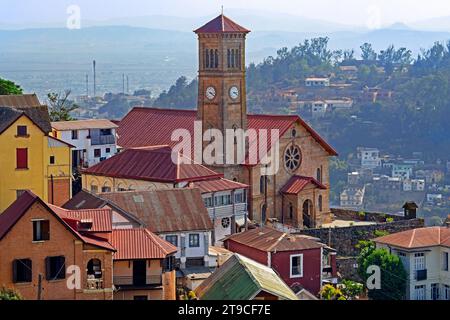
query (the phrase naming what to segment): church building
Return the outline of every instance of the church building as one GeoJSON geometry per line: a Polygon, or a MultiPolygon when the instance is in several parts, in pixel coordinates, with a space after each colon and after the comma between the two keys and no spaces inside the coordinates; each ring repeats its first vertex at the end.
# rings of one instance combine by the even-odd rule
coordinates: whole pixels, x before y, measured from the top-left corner
{"type": "MultiPolygon", "coordinates": [[[[318,227],[330,220],[329,195],[329,158],[337,155],[336,151],[303,120],[298,115],[268,115],[248,114],[246,102],[246,82],[245,51],[246,37],[250,31],[234,22],[222,14],[208,23],[194,31],[198,37],[198,101],[197,110],[181,110],[135,107],[120,121],[118,131],[118,145],[124,149],[163,145],[174,147],[179,143],[172,140],[172,133],[178,129],[185,129],[194,136],[196,128],[195,121],[201,122],[203,131],[210,129],[218,129],[226,137],[226,131],[249,130],[279,130],[279,142],[273,145],[268,138],[267,152],[278,157],[279,169],[273,174],[266,174],[263,169],[267,165],[261,161],[230,164],[221,164],[207,165],[213,170],[224,174],[225,178],[249,185],[248,194],[248,207],[249,220],[264,225],[268,219],[276,218],[280,222],[298,228],[311,228],[318,227]]],[[[225,142],[221,156],[226,157],[225,142]]],[[[251,137],[247,145],[252,144],[251,137]]],[[[246,153],[250,150],[246,145],[246,153]]],[[[262,141],[256,141],[260,146],[262,141]]]]}

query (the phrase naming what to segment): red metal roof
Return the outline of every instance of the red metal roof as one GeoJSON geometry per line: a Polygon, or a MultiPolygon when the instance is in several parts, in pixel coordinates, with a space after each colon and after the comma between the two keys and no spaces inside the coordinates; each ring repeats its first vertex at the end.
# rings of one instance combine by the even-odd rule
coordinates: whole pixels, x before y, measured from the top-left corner
{"type": "Polygon", "coordinates": [[[190,163],[193,161],[184,157],[186,161],[181,161],[183,156],[179,156],[180,161],[176,165],[172,160],[172,151],[170,147],[166,146],[153,147],[134,149],[128,149],[87,169],[83,170],[83,173],[95,175],[99,175],[120,178],[151,181],[176,183],[183,181],[196,181],[204,179],[219,178],[224,175],[213,171],[200,164],[190,163]]]}
{"type": "Polygon", "coordinates": [[[117,251],[114,255],[114,260],[148,259],[163,259],[168,255],[175,253],[178,249],[176,247],[146,229],[117,229],[112,232],[112,238],[111,242],[117,251]]]}
{"type": "MultiPolygon", "coordinates": [[[[179,143],[178,141],[171,141],[171,136],[174,131],[178,129],[186,129],[194,138],[194,123],[197,119],[197,112],[194,110],[182,110],[153,108],[135,107],[125,116],[119,124],[118,133],[118,145],[126,149],[130,148],[151,146],[166,145],[173,147],[179,143]]],[[[263,129],[269,130],[278,128],[280,137],[284,134],[297,122],[301,124],[311,135],[330,155],[334,156],[338,153],[328,144],[304,121],[299,117],[295,115],[256,115],[248,114],[248,128],[253,129],[257,131],[263,129]]],[[[267,138],[267,142],[268,152],[271,148],[270,133],[267,138]]],[[[249,142],[249,148],[257,142],[257,139],[249,142]]],[[[192,137],[191,142],[193,147],[194,140],[192,137]]]]}
{"type": "Polygon", "coordinates": [[[321,189],[326,189],[326,186],[325,186],[314,178],[296,175],[293,175],[288,181],[282,188],[280,192],[284,194],[297,194],[303,190],[308,184],[313,184],[317,187],[321,189]]]}
{"type": "Polygon", "coordinates": [[[305,250],[325,247],[325,245],[302,235],[293,235],[285,233],[269,227],[258,227],[260,228],[251,229],[244,232],[231,235],[225,238],[225,242],[232,241],[239,243],[252,248],[264,251],[271,252],[288,251],[305,250]]]}
{"type": "Polygon", "coordinates": [[[249,33],[249,30],[239,25],[227,17],[222,14],[220,15],[194,31],[196,33],[249,33]]]}
{"type": "Polygon", "coordinates": [[[92,228],[88,231],[93,232],[112,232],[112,212],[110,208],[94,209],[72,210],[65,209],[49,204],[49,207],[63,219],[72,219],[80,221],[92,221],[92,228]]]}
{"type": "Polygon", "coordinates": [[[25,191],[17,200],[0,215],[0,240],[9,232],[14,225],[18,222],[34,203],[38,202],[59,220],[63,226],[67,228],[73,235],[85,243],[106,249],[112,251],[116,251],[107,240],[103,238],[87,233],[82,233],[77,230],[73,223],[74,219],[64,218],[62,217],[36,195],[29,191],[25,191]]]}
{"type": "Polygon", "coordinates": [[[443,246],[450,247],[450,228],[446,227],[428,227],[426,228],[419,228],[396,233],[374,239],[375,242],[394,246],[407,249],[422,248],[436,246],[443,246]]]}
{"type": "Polygon", "coordinates": [[[141,220],[150,231],[158,234],[162,233],[184,231],[203,231],[212,230],[213,226],[207,210],[204,205],[202,197],[199,189],[183,188],[185,189],[173,189],[149,191],[133,191],[110,193],[103,193],[98,196],[109,201],[114,205],[141,220]]]}
{"type": "Polygon", "coordinates": [[[245,189],[249,187],[248,185],[222,178],[223,179],[217,179],[200,181],[196,182],[193,183],[193,187],[199,188],[202,194],[203,193],[208,193],[221,191],[225,191],[239,189],[245,189]]]}

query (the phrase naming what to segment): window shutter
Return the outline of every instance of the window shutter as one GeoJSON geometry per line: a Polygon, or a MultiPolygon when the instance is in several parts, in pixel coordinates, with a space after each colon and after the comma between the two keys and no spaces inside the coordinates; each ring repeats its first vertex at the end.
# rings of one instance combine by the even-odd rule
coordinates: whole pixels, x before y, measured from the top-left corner
{"type": "Polygon", "coordinates": [[[16,283],[17,281],[17,268],[18,260],[14,260],[12,265],[13,269],[13,283],[16,283]]]}
{"type": "Polygon", "coordinates": [[[46,280],[52,280],[51,273],[51,259],[50,257],[46,257],[45,259],[46,273],[46,280]]]}
{"type": "Polygon", "coordinates": [[[42,221],[41,224],[41,228],[42,240],[50,240],[50,233],[49,235],[50,229],[49,231],[50,225],[50,221],[42,221]]]}
{"type": "Polygon", "coordinates": [[[28,149],[24,148],[17,148],[16,151],[16,168],[19,169],[27,169],[28,167],[28,149]]]}
{"type": "Polygon", "coordinates": [[[59,258],[58,256],[58,269],[56,270],[58,273],[56,277],[58,279],[64,279],[65,277],[66,272],[65,267],[65,258],[64,256],[60,256],[59,258]]]}

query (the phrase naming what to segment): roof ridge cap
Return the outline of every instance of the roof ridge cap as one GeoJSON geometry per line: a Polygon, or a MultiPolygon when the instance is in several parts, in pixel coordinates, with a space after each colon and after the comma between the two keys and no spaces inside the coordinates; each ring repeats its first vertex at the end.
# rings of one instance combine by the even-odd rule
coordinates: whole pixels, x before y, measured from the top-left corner
{"type": "Polygon", "coordinates": [[[408,248],[411,248],[412,246],[413,241],[415,237],[415,234],[417,229],[413,229],[412,235],[410,241],[408,245],[408,248]]]}

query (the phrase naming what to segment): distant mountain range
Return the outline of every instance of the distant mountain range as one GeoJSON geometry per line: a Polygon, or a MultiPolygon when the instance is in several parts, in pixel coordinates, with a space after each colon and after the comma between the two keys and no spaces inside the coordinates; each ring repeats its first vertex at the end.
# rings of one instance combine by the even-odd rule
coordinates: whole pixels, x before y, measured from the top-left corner
{"type": "MultiPolygon", "coordinates": [[[[122,87],[122,73],[130,76],[130,88],[148,88],[156,92],[165,89],[180,75],[195,77],[197,68],[197,51],[196,36],[191,32],[212,17],[196,18],[184,18],[161,16],[119,19],[99,22],[83,22],[81,30],[70,30],[64,27],[54,28],[36,28],[0,30],[0,77],[8,77],[22,84],[26,90],[43,94],[48,91],[72,88],[75,93],[80,94],[86,91],[85,75],[91,72],[91,64],[93,59],[97,60],[99,75],[99,91],[120,91],[122,87]]],[[[326,36],[330,38],[329,46],[333,49],[354,49],[359,56],[359,46],[365,42],[371,42],[376,50],[382,50],[392,43],[397,47],[407,47],[417,54],[421,48],[428,48],[436,41],[446,41],[450,39],[450,32],[432,31],[421,31],[403,24],[395,24],[384,29],[370,30],[292,16],[276,14],[270,17],[242,12],[230,13],[233,19],[254,31],[248,35],[247,48],[247,62],[259,62],[270,55],[275,55],[277,50],[282,47],[291,47],[311,37],[326,36]]]]}

